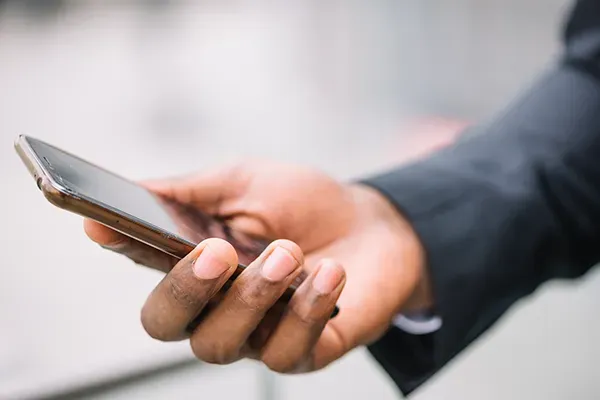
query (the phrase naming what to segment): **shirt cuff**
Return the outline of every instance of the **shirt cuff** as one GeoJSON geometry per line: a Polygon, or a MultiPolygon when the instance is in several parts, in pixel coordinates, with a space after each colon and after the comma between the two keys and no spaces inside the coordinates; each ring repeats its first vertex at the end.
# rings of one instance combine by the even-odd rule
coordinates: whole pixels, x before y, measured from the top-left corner
{"type": "Polygon", "coordinates": [[[439,330],[442,326],[442,320],[439,316],[426,313],[421,313],[417,314],[400,314],[395,317],[393,321],[393,325],[405,332],[414,335],[425,335],[433,333],[439,330]]]}

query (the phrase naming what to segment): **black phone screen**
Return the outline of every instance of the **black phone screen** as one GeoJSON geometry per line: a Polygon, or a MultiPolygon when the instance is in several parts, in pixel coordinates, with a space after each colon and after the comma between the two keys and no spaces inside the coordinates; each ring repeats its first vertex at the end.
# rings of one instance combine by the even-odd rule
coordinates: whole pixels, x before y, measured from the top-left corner
{"type": "Polygon", "coordinates": [[[195,207],[175,202],[152,193],[141,186],[37,139],[27,137],[29,145],[56,183],[73,193],[102,206],[148,224],[172,236],[176,236],[194,245],[209,237],[219,237],[229,241],[236,248],[241,263],[246,265],[260,254],[266,246],[265,242],[254,239],[230,229],[226,222],[205,213],[195,207]]]}

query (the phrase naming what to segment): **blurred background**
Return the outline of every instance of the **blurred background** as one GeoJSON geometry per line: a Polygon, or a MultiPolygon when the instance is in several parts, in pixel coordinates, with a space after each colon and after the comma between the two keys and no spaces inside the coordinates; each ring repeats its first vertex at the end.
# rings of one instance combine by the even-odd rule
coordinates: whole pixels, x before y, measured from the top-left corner
{"type": "MultiPolygon", "coordinates": [[[[444,141],[465,121],[479,121],[499,109],[535,77],[557,52],[561,25],[569,0],[313,0],[282,2],[259,0],[70,0],[0,0],[0,175],[3,185],[0,207],[2,261],[0,279],[0,399],[184,399],[201,398],[238,399],[395,399],[399,394],[381,368],[361,348],[324,371],[306,376],[281,377],[249,361],[221,368],[193,361],[187,344],[162,344],[147,338],[139,322],[139,309],[160,276],[99,249],[84,238],[80,219],[46,204],[12,149],[12,141],[20,132],[39,137],[134,179],[184,173],[252,156],[312,164],[342,179],[365,175],[404,161],[444,141]]],[[[600,332],[596,309],[600,294],[600,277],[597,273],[578,283],[552,283],[514,309],[502,322],[414,395],[413,399],[593,399],[600,390],[596,370],[600,349],[594,345],[600,332]]]]}

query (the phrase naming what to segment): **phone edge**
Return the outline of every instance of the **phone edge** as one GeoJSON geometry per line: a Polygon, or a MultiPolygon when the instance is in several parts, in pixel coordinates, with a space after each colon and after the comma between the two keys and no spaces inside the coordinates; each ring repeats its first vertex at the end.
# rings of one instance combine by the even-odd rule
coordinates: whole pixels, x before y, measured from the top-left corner
{"type": "MultiPolygon", "coordinates": [[[[55,206],[83,217],[92,219],[133,239],[146,244],[178,259],[184,258],[194,247],[178,240],[174,237],[167,237],[164,233],[130,218],[127,214],[119,214],[105,207],[91,202],[84,198],[76,196],[53,179],[47,171],[27,141],[28,135],[19,134],[14,143],[15,150],[36,182],[37,186],[48,201],[55,206]],[[105,212],[93,212],[99,208],[105,212]],[[176,247],[169,245],[169,243],[177,243],[176,247]],[[121,223],[123,219],[127,224],[121,223]],[[138,235],[133,237],[132,233],[138,235]]],[[[293,285],[285,289],[281,297],[286,302],[290,300],[297,288],[293,285]]],[[[234,280],[242,273],[246,266],[240,264],[230,279],[234,280]]],[[[340,309],[336,306],[330,318],[337,316],[340,309]]]]}
{"type": "Polygon", "coordinates": [[[133,239],[137,240],[179,259],[185,257],[194,247],[148,225],[132,219],[126,214],[118,213],[75,194],[55,181],[45,168],[29,144],[26,135],[19,135],[15,141],[14,147],[45,198],[56,207],[76,214],[85,218],[90,218],[133,239]]]}

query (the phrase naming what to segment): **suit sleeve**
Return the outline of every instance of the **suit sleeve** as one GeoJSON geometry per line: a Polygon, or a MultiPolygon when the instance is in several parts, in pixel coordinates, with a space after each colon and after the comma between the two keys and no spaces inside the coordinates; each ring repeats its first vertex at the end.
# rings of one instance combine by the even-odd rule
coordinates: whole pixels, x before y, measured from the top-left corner
{"type": "Polygon", "coordinates": [[[475,128],[477,132],[451,147],[412,164],[374,177],[363,182],[382,192],[411,223],[424,245],[435,298],[436,312],[443,320],[441,330],[427,335],[412,335],[394,328],[368,348],[406,395],[412,392],[497,321],[508,308],[549,279],[580,277],[600,260],[600,1],[589,0],[576,3],[565,31],[565,48],[563,57],[528,90],[494,119],[475,128]]]}

